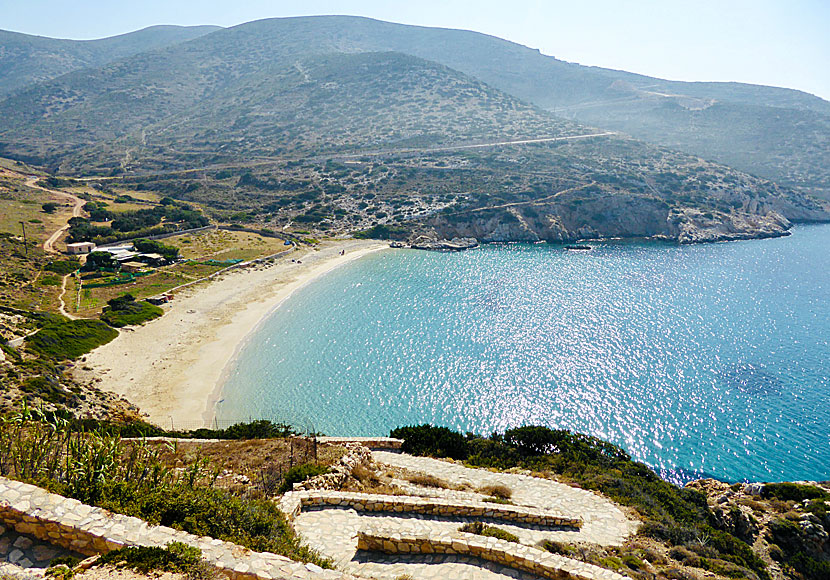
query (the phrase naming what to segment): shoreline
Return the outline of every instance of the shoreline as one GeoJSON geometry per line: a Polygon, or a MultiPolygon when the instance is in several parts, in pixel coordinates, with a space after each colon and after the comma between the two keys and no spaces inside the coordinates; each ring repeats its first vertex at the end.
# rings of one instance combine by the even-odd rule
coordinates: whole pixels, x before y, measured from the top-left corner
{"type": "Polygon", "coordinates": [[[208,283],[196,285],[178,292],[165,315],[142,326],[123,329],[117,338],[83,357],[73,373],[81,380],[94,382],[98,388],[118,394],[137,406],[146,420],[161,426],[190,429],[208,425],[214,416],[216,403],[221,397],[227,377],[238,355],[264,321],[296,291],[335,269],[369,254],[388,248],[388,244],[376,241],[350,240],[324,243],[319,249],[301,249],[281,257],[272,265],[252,264],[245,269],[229,272],[208,283]]]}

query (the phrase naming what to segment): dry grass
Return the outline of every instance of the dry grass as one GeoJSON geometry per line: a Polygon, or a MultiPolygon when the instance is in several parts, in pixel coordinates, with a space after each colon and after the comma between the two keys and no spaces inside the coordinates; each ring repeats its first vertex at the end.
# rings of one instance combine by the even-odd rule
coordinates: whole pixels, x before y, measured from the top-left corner
{"type": "Polygon", "coordinates": [[[431,475],[421,474],[408,475],[406,480],[415,485],[426,487],[444,489],[451,489],[450,484],[439,478],[431,475]]]}
{"type": "MultiPolygon", "coordinates": [[[[196,461],[203,462],[204,477],[211,478],[218,473],[216,485],[240,491],[250,487],[270,489],[290,467],[315,461],[313,443],[303,438],[197,442],[179,440],[174,442],[152,441],[151,445],[162,449],[161,460],[167,467],[181,469],[191,465],[196,461]]],[[[347,452],[343,446],[318,444],[316,462],[322,465],[333,465],[347,452]]]]}
{"type": "Polygon", "coordinates": [[[512,497],[512,490],[506,486],[502,485],[490,485],[479,488],[478,492],[501,500],[510,500],[512,497]]]}

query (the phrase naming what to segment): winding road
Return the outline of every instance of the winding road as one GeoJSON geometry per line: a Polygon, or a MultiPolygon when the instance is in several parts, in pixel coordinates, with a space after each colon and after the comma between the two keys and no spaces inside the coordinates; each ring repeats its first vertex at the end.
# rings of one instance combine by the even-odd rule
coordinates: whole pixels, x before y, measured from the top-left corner
{"type": "MultiPolygon", "coordinates": [[[[82,211],[85,200],[66,192],[58,190],[46,188],[38,184],[39,176],[30,176],[26,178],[25,183],[27,187],[40,190],[51,194],[60,196],[73,202],[72,217],[81,217],[82,211]]],[[[42,246],[45,252],[52,254],[59,254],[59,251],[54,248],[55,244],[60,238],[70,227],[68,222],[51,234],[42,246]]],[[[61,290],[58,296],[59,308],[60,313],[70,319],[76,319],[78,318],[67,311],[64,297],[66,293],[68,280],[73,274],[67,274],[62,277],[61,290]]],[[[84,257],[81,257],[81,261],[84,262],[84,257]]]]}
{"type": "MultiPolygon", "coordinates": [[[[72,194],[63,191],[46,188],[37,184],[39,176],[29,176],[25,182],[26,186],[35,189],[66,198],[74,202],[72,214],[72,217],[80,217],[82,213],[82,208],[86,201],[72,194]]],[[[43,244],[43,249],[48,253],[56,254],[60,252],[54,249],[54,245],[65,231],[70,228],[68,222],[52,234],[43,244]]]]}

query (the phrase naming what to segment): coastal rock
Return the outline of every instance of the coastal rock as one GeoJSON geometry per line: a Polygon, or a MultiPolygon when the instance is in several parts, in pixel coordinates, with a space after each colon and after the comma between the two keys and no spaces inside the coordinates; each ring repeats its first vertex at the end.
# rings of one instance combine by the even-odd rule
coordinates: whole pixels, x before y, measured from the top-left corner
{"type": "Polygon", "coordinates": [[[441,251],[459,251],[477,247],[479,243],[477,239],[470,237],[455,237],[449,240],[445,239],[436,239],[436,237],[424,236],[420,236],[410,243],[410,248],[415,249],[441,251]]]}
{"type": "Polygon", "coordinates": [[[753,192],[738,190],[724,190],[717,210],[671,203],[653,196],[629,194],[624,195],[602,192],[586,196],[584,190],[578,194],[558,196],[555,201],[514,204],[432,216],[423,224],[415,244],[430,247],[437,241],[456,238],[473,238],[482,242],[575,242],[580,240],[614,238],[648,238],[672,241],[684,244],[778,237],[788,235],[793,223],[830,222],[830,203],[805,196],[777,196],[757,197],[753,192]]]}

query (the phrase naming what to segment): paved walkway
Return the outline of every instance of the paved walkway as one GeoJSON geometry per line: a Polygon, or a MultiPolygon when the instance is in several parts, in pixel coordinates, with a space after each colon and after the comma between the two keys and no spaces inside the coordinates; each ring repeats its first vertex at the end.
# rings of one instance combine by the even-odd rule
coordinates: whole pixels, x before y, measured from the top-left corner
{"type": "MultiPolygon", "coordinates": [[[[615,504],[595,494],[552,481],[518,474],[489,472],[429,458],[414,457],[387,451],[375,451],[371,454],[376,462],[418,473],[433,475],[454,485],[467,484],[468,491],[418,487],[402,480],[397,483],[411,494],[461,500],[482,500],[483,496],[472,491],[487,485],[504,485],[512,490],[512,500],[515,504],[546,509],[567,516],[583,517],[584,523],[580,530],[565,528],[554,529],[540,526],[515,525],[501,521],[489,522],[518,536],[522,544],[532,546],[545,539],[568,542],[590,542],[605,545],[618,545],[636,531],[636,522],[629,520],[615,504]]],[[[414,514],[359,512],[349,508],[328,507],[303,510],[294,521],[295,529],[309,545],[335,561],[338,568],[354,575],[391,579],[403,574],[409,574],[415,579],[482,580],[503,580],[507,577],[526,579],[537,577],[474,558],[440,555],[389,555],[357,551],[357,532],[368,525],[393,527],[403,532],[430,533],[456,531],[461,524],[482,518],[442,517],[414,514]]]]}
{"type": "MultiPolygon", "coordinates": [[[[492,472],[481,469],[472,469],[446,461],[383,451],[373,451],[373,459],[377,462],[421,473],[432,475],[453,484],[466,484],[475,489],[490,485],[504,485],[512,490],[512,503],[549,510],[556,513],[581,517],[584,523],[579,531],[553,532],[544,535],[550,539],[575,542],[580,541],[612,546],[621,545],[625,539],[636,531],[637,522],[628,518],[616,504],[596,494],[553,481],[519,474],[492,472]]],[[[437,489],[429,491],[435,495],[470,500],[470,493],[437,489]]]]}

